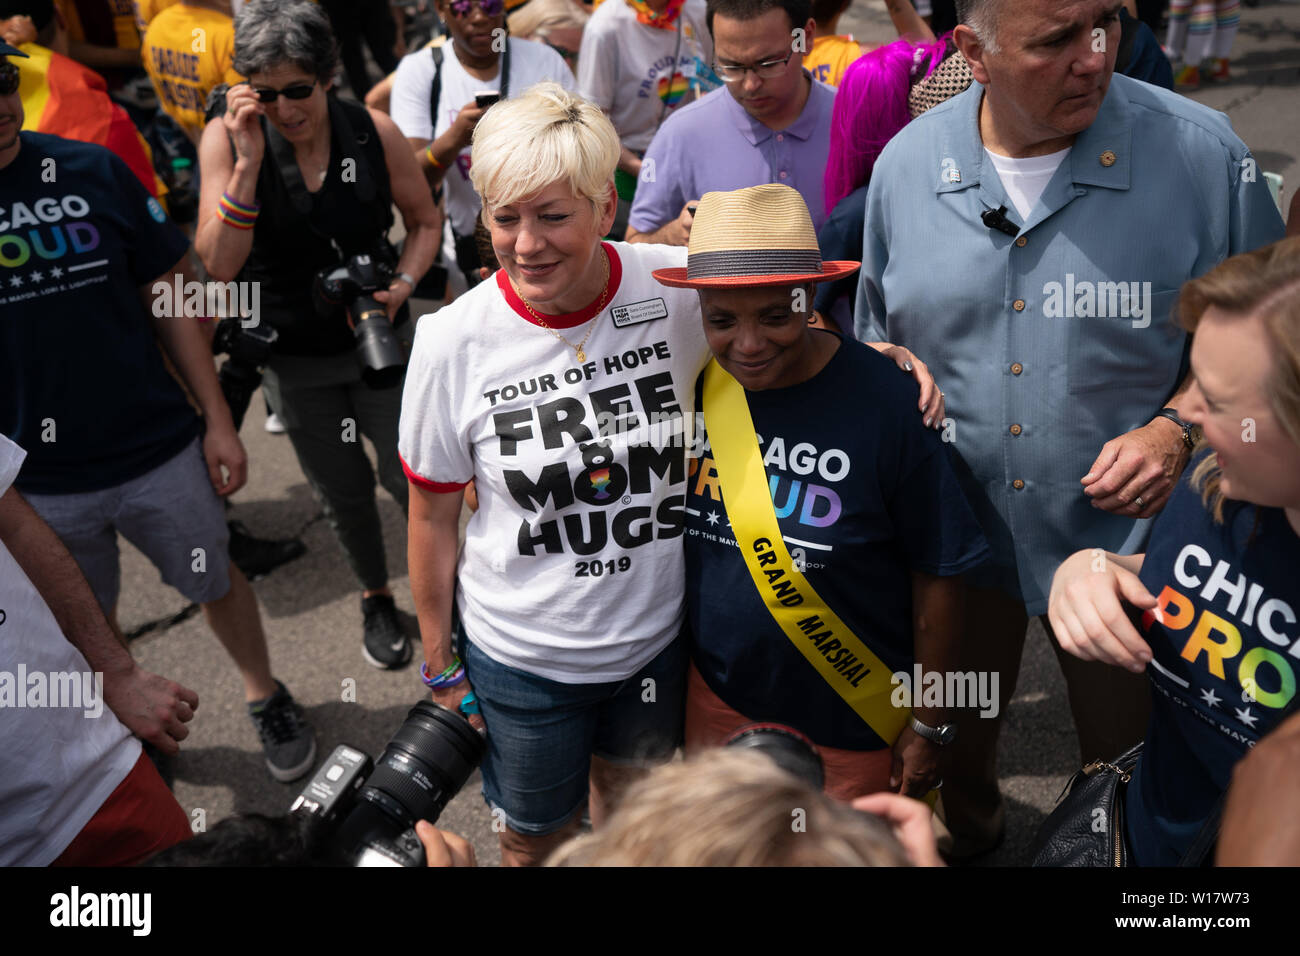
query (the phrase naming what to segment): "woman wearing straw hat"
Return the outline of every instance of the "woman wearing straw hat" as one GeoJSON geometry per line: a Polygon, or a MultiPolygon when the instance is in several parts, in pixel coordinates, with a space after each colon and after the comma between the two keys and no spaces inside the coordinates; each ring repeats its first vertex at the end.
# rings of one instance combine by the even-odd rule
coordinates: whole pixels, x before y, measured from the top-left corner
{"type": "Polygon", "coordinates": [[[704,195],[696,214],[685,268],[662,268],[653,275],[667,287],[697,289],[706,337],[714,356],[696,388],[704,432],[695,434],[686,501],[687,602],[693,664],[688,683],[686,734],[688,751],[717,743],[748,722],[776,722],[794,727],[817,743],[825,765],[827,792],[842,799],[888,788],[919,797],[941,784],[941,749],[952,742],[954,707],[977,705],[977,688],[962,702],[934,693],[933,673],[945,686],[962,604],[960,574],[985,559],[988,548],[955,480],[942,439],[916,415],[918,386],[876,349],[809,326],[814,284],[852,273],[857,262],[822,262],[808,210],[795,190],[776,184],[704,195]],[[914,700],[907,693],[919,670],[921,683],[914,700]]]}

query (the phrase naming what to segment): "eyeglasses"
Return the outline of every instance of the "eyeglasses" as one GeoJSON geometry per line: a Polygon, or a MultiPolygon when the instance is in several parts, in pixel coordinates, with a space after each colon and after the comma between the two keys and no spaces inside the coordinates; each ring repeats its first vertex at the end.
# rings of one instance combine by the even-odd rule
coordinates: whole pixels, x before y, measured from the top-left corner
{"type": "Polygon", "coordinates": [[[17,66],[6,60],[0,63],[0,95],[6,96],[14,94],[18,90],[20,83],[20,74],[17,66]]]}
{"type": "Polygon", "coordinates": [[[451,0],[449,8],[453,15],[459,18],[465,18],[471,15],[472,7],[476,4],[485,17],[492,18],[498,17],[504,12],[505,6],[504,0],[451,0]]]}
{"type": "Polygon", "coordinates": [[[283,96],[287,99],[294,100],[302,100],[311,96],[316,86],[316,80],[309,84],[297,84],[278,90],[271,88],[253,88],[259,101],[266,104],[276,103],[278,96],[283,96]]]}
{"type": "Polygon", "coordinates": [[[717,76],[725,83],[735,83],[741,81],[747,71],[752,71],[760,79],[770,79],[778,77],[784,73],[788,63],[794,54],[793,50],[783,58],[768,60],[752,65],[730,64],[722,64],[714,60],[713,69],[717,76]]]}

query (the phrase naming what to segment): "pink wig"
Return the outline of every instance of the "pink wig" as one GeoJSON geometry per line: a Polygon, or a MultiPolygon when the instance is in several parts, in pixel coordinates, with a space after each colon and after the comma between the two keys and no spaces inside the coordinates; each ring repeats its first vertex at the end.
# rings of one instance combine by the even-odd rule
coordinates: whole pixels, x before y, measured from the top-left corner
{"type": "Polygon", "coordinates": [[[841,199],[868,182],[875,162],[885,146],[910,120],[908,97],[911,83],[928,77],[942,61],[947,50],[946,36],[933,42],[915,44],[903,38],[863,54],[846,69],[834,100],[829,158],[824,177],[824,199],[828,215],[841,199]]]}

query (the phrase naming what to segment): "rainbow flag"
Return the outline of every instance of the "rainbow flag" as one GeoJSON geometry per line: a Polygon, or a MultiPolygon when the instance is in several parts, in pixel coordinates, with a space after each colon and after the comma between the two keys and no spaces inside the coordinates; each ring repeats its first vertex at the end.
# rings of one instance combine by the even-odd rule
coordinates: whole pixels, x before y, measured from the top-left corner
{"type": "Polygon", "coordinates": [[[69,58],[34,43],[27,43],[19,47],[30,59],[19,61],[20,79],[19,92],[25,116],[23,129],[104,146],[122,158],[155,198],[164,191],[154,172],[149,148],[123,108],[112,102],[107,93],[105,81],[99,74],[69,58]]]}

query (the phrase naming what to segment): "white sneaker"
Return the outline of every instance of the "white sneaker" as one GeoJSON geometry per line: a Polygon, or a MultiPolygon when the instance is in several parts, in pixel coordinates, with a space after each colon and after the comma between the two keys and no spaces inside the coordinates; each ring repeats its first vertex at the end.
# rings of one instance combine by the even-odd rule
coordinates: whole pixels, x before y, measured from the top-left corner
{"type": "Polygon", "coordinates": [[[264,426],[265,431],[272,434],[281,434],[285,433],[286,429],[282,421],[273,413],[268,413],[264,426]]]}

